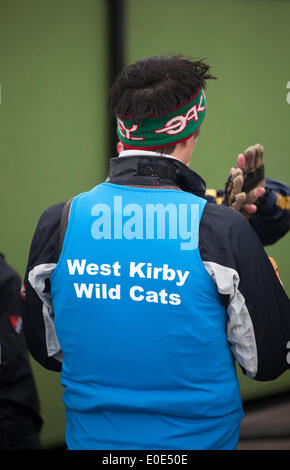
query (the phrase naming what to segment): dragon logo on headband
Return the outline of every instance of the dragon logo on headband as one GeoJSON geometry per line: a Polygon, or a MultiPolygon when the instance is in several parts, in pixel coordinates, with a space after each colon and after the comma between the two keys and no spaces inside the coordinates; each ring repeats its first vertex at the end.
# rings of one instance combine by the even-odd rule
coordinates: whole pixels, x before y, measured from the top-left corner
{"type": "Polygon", "coordinates": [[[139,129],[139,126],[136,124],[132,124],[131,128],[126,128],[124,121],[123,121],[119,118],[118,117],[117,122],[118,128],[121,135],[123,137],[129,140],[141,141],[144,140],[144,137],[133,137],[131,134],[139,129]]]}
{"type": "Polygon", "coordinates": [[[163,128],[154,131],[155,134],[165,133],[169,135],[174,135],[183,132],[187,125],[188,121],[194,119],[198,123],[199,116],[199,112],[203,112],[205,110],[205,106],[202,106],[203,94],[201,94],[199,105],[194,104],[187,112],[185,116],[181,115],[176,116],[171,119],[165,124],[163,128]]]}

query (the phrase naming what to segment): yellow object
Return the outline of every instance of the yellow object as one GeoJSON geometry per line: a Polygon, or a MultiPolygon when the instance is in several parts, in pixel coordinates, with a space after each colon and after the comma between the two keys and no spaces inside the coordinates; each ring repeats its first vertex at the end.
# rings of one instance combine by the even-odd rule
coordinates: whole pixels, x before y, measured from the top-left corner
{"type": "Polygon", "coordinates": [[[273,260],[275,259],[269,256],[269,259],[272,264],[273,267],[277,276],[281,283],[282,284],[281,278],[280,278],[277,264],[275,260],[273,260]]]}
{"type": "Polygon", "coordinates": [[[222,204],[223,198],[224,197],[217,197],[217,191],[214,189],[206,189],[206,193],[205,194],[214,198],[215,198],[216,202],[216,204],[222,204]]]}
{"type": "Polygon", "coordinates": [[[277,205],[283,210],[290,210],[290,196],[283,196],[278,193],[276,193],[276,205],[277,205]]]}
{"type": "Polygon", "coordinates": [[[217,191],[214,189],[206,189],[206,193],[205,194],[212,197],[216,198],[217,194],[217,191]]]}

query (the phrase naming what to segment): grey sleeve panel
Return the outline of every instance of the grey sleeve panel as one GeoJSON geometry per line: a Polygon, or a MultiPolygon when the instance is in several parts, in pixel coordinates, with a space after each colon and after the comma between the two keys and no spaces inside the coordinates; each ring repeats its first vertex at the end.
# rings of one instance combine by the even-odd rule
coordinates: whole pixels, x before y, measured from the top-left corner
{"type": "Polygon", "coordinates": [[[58,261],[59,253],[60,231],[61,216],[66,202],[62,202],[54,205],[45,210],[38,221],[32,240],[24,279],[23,294],[23,322],[26,340],[28,348],[34,359],[46,368],[57,372],[61,371],[62,365],[61,361],[62,357],[56,336],[54,326],[54,317],[50,293],[50,284],[49,279],[52,272],[58,261]]]}
{"type": "Polygon", "coordinates": [[[227,328],[227,337],[235,358],[240,365],[245,370],[247,375],[251,378],[255,378],[258,368],[258,362],[257,349],[254,330],[250,314],[247,308],[245,300],[238,287],[240,281],[238,273],[234,269],[226,267],[216,263],[203,261],[203,263],[208,273],[215,283],[220,294],[229,296],[229,302],[227,308],[228,319],[227,328]]]}
{"type": "Polygon", "coordinates": [[[49,279],[56,265],[55,263],[49,263],[36,266],[28,273],[28,280],[34,290],[42,302],[42,312],[45,330],[46,345],[48,357],[52,357],[62,363],[63,358],[54,325],[54,315],[52,301],[50,292],[45,292],[46,280],[49,279]]]}

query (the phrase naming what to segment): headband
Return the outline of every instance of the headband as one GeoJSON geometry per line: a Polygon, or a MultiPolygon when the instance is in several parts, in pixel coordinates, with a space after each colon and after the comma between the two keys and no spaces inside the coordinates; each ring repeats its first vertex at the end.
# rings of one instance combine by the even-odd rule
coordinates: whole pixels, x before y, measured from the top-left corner
{"type": "Polygon", "coordinates": [[[117,132],[120,139],[124,145],[129,148],[152,149],[165,146],[169,146],[188,139],[197,131],[203,121],[206,114],[206,103],[204,89],[199,89],[196,94],[185,103],[175,108],[170,112],[162,116],[151,115],[140,124],[134,123],[134,117],[128,116],[117,115],[117,132]]]}

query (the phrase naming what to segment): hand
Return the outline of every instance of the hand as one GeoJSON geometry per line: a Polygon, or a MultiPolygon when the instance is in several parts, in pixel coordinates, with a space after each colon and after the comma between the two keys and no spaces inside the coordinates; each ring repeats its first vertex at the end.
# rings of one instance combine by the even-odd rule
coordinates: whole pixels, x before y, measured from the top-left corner
{"type": "Polygon", "coordinates": [[[231,169],[230,176],[226,184],[224,203],[230,207],[243,213],[248,218],[256,212],[258,199],[265,194],[264,160],[264,150],[263,146],[259,144],[255,144],[255,145],[248,147],[243,154],[239,154],[237,159],[236,166],[231,169]]]}

